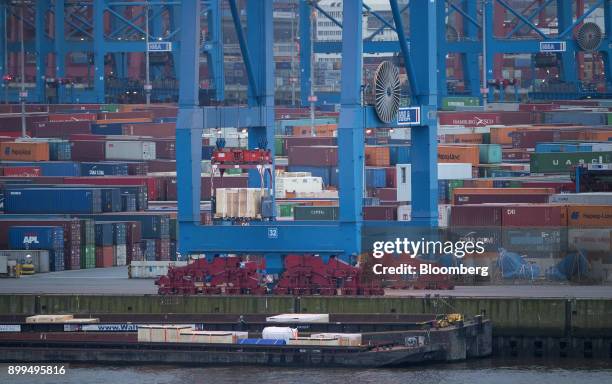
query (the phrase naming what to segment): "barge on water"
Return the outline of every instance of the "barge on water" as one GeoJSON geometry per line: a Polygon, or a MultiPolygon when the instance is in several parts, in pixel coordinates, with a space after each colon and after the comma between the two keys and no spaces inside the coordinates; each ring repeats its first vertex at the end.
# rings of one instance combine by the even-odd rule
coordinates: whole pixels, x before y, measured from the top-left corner
{"type": "MultiPolygon", "coordinates": [[[[448,362],[488,356],[492,353],[492,331],[491,322],[479,316],[469,319],[454,320],[448,316],[418,315],[410,322],[410,315],[356,315],[355,321],[339,322],[331,315],[328,323],[268,323],[250,322],[254,316],[241,316],[238,321],[228,322],[219,317],[201,315],[197,322],[190,323],[191,316],[175,317],[172,324],[183,325],[195,330],[217,329],[209,332],[232,332],[239,328],[247,330],[249,337],[260,337],[264,329],[261,325],[288,326],[298,328],[302,340],[318,332],[349,330],[353,332],[361,331],[359,345],[326,345],[262,344],[181,342],[173,339],[169,342],[143,342],[138,335],[139,326],[155,324],[155,320],[144,323],[111,322],[105,323],[80,322],[76,319],[64,324],[33,323],[17,322],[0,324],[0,352],[0,361],[25,363],[36,362],[60,363],[89,362],[116,364],[157,364],[214,365],[262,365],[316,367],[389,367],[404,366],[430,362],[448,362]]],[[[166,319],[162,325],[170,325],[166,319]]],[[[341,318],[350,317],[342,314],[341,318]]]]}

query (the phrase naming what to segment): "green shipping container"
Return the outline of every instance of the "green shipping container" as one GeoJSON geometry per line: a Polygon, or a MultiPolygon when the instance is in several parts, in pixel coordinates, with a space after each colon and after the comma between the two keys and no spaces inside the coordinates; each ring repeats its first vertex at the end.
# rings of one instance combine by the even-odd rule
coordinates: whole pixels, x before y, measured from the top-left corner
{"type": "Polygon", "coordinates": [[[496,164],[501,163],[502,159],[502,150],[500,144],[479,144],[479,162],[482,164],[496,164]]]}
{"type": "Polygon", "coordinates": [[[294,203],[282,203],[278,205],[278,216],[281,217],[293,217],[294,207],[298,204],[294,203]]]}
{"type": "Polygon", "coordinates": [[[275,140],[275,155],[278,156],[285,156],[284,147],[284,138],[282,137],[276,137],[275,140]]]}
{"type": "Polygon", "coordinates": [[[226,175],[238,175],[242,174],[242,170],[238,168],[228,168],[230,169],[226,169],[225,172],[226,175]]]}
{"type": "Polygon", "coordinates": [[[336,206],[325,206],[321,207],[313,206],[295,206],[293,212],[294,210],[294,220],[337,220],[339,213],[339,208],[336,206]]]}
{"type": "Polygon", "coordinates": [[[612,113],[608,113],[608,120],[607,118],[608,123],[606,124],[611,125],[612,125],[612,113]]]}
{"type": "Polygon", "coordinates": [[[119,105],[115,104],[105,104],[107,105],[102,105],[100,109],[101,112],[105,112],[110,113],[119,112],[119,105]]]}
{"type": "Polygon", "coordinates": [[[95,245],[81,245],[80,268],[85,269],[95,268],[95,245]]]}
{"type": "Polygon", "coordinates": [[[170,239],[173,240],[177,240],[178,236],[178,230],[177,219],[175,218],[170,218],[169,225],[170,223],[170,239]]]}
{"type": "Polygon", "coordinates": [[[554,153],[535,153],[531,154],[530,169],[531,173],[564,173],[570,171],[573,167],[581,164],[596,163],[612,163],[612,152],[579,152],[575,153],[569,152],[556,152],[554,153]]]}
{"type": "Polygon", "coordinates": [[[455,96],[453,97],[446,97],[442,99],[442,109],[447,110],[454,110],[458,107],[473,106],[479,106],[480,102],[479,98],[473,97],[469,97],[455,96]]]}
{"type": "Polygon", "coordinates": [[[455,188],[460,188],[464,186],[464,180],[448,180],[448,196],[446,196],[446,197],[448,201],[452,201],[453,199],[453,192],[455,188]]]}

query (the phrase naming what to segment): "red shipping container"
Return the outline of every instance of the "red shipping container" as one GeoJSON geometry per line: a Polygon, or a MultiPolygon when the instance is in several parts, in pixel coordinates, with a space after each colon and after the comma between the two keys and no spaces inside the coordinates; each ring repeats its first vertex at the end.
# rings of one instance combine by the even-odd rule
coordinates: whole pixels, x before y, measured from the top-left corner
{"type": "Polygon", "coordinates": [[[439,125],[454,125],[470,127],[474,127],[492,125],[498,125],[502,124],[501,121],[500,113],[486,112],[439,112],[439,125]]]}
{"type": "Polygon", "coordinates": [[[155,123],[127,124],[122,125],[123,134],[133,136],[147,136],[157,138],[174,138],[176,135],[176,123],[172,122],[173,123],[155,123]]]}
{"type": "Polygon", "coordinates": [[[455,190],[453,203],[456,205],[475,204],[498,203],[547,203],[549,198],[549,194],[513,194],[509,192],[506,194],[498,194],[490,195],[467,193],[457,193],[455,190]]]}
{"type": "Polygon", "coordinates": [[[119,186],[124,185],[124,186],[135,185],[143,185],[147,187],[147,192],[148,200],[155,201],[160,197],[162,189],[161,184],[157,178],[145,176],[106,176],[104,177],[68,177],[64,178],[64,184],[101,185],[110,186],[115,185],[119,186]]]}
{"type": "Polygon", "coordinates": [[[391,188],[396,188],[397,186],[397,171],[395,167],[387,167],[385,168],[386,182],[386,187],[391,188]]]}
{"type": "Polygon", "coordinates": [[[289,165],[320,166],[336,166],[338,163],[338,151],[336,146],[314,146],[304,147],[297,146],[288,148],[288,159],[289,165]]]}
{"type": "Polygon", "coordinates": [[[60,112],[65,111],[82,110],[80,111],[90,110],[97,111],[101,109],[102,104],[50,104],[45,108],[48,108],[49,112],[60,112]]]}
{"type": "Polygon", "coordinates": [[[516,205],[506,206],[502,208],[502,226],[507,227],[562,227],[567,226],[567,207],[558,205],[543,205],[529,204],[527,205],[516,205]]]}
{"type": "Polygon", "coordinates": [[[102,268],[111,267],[114,265],[115,253],[113,246],[96,246],[95,254],[96,258],[96,268],[102,268]]]}
{"type": "Polygon", "coordinates": [[[397,201],[397,189],[395,188],[378,188],[372,190],[372,196],[378,198],[382,201],[397,201]]]}
{"type": "Polygon", "coordinates": [[[34,177],[41,176],[41,171],[40,167],[28,166],[29,167],[22,166],[18,167],[3,167],[3,175],[7,177],[34,177]]]}
{"type": "Polygon", "coordinates": [[[147,175],[149,171],[148,164],[147,162],[128,162],[128,175],[135,176],[145,176],[147,175]]]}
{"type": "Polygon", "coordinates": [[[77,140],[71,142],[72,160],[77,161],[101,161],[105,160],[105,141],[91,140],[77,140]]]}
{"type": "Polygon", "coordinates": [[[156,241],[155,239],[156,255],[156,260],[159,261],[167,261],[171,260],[170,253],[170,240],[168,239],[157,239],[156,241]]]}
{"type": "Polygon", "coordinates": [[[74,134],[89,134],[91,131],[91,121],[81,120],[79,121],[46,122],[44,122],[33,124],[30,129],[32,137],[39,137],[58,138],[67,139],[74,134]]]}
{"type": "MultiPolygon", "coordinates": [[[[216,188],[246,188],[248,184],[248,176],[226,176],[222,179],[216,176],[214,179],[214,184],[216,188]]],[[[165,178],[165,200],[170,201],[177,201],[177,190],[176,177],[165,178]]],[[[209,200],[211,196],[211,177],[201,177],[201,200],[209,200]]]]}
{"type": "Polygon", "coordinates": [[[524,112],[532,112],[539,111],[537,112],[546,111],[551,111],[559,108],[559,104],[550,104],[539,103],[535,104],[519,104],[519,111],[524,112]]]}
{"type": "MultiPolygon", "coordinates": [[[[5,132],[21,132],[21,116],[12,116],[6,117],[0,116],[0,131],[5,132]]],[[[26,126],[29,131],[34,124],[47,121],[47,116],[26,116],[26,126]]]]}
{"type": "Polygon", "coordinates": [[[169,159],[173,160],[176,159],[176,147],[174,138],[162,139],[157,139],[153,140],[156,145],[156,159],[169,159]]]}
{"type": "Polygon", "coordinates": [[[148,167],[148,171],[152,173],[157,172],[176,172],[176,160],[157,160],[151,160],[147,161],[148,167]]]}
{"type": "Polygon", "coordinates": [[[519,161],[526,162],[530,160],[530,153],[526,151],[523,149],[502,149],[502,161],[519,161]]]}
{"type": "Polygon", "coordinates": [[[283,144],[286,155],[291,147],[299,147],[322,146],[337,146],[337,139],[334,137],[295,137],[289,136],[283,138],[283,144]]]}
{"type": "Polygon", "coordinates": [[[451,226],[460,226],[497,227],[502,225],[502,205],[463,205],[461,206],[452,206],[451,211],[451,226]]]}
{"type": "Polygon", "coordinates": [[[512,144],[513,148],[535,148],[537,143],[546,142],[553,142],[561,140],[561,130],[528,130],[526,131],[518,131],[510,133],[510,135],[512,138],[512,144]]]}
{"type": "Polygon", "coordinates": [[[148,119],[152,118],[152,113],[148,111],[133,111],[129,112],[100,112],[97,116],[97,120],[107,120],[128,119],[148,119]]]}
{"type": "Polygon", "coordinates": [[[80,120],[85,120],[92,121],[96,120],[96,114],[92,113],[64,113],[60,114],[56,113],[57,114],[50,113],[48,117],[50,122],[72,122],[80,120]]]}
{"type": "Polygon", "coordinates": [[[363,206],[363,214],[364,220],[376,220],[397,221],[397,206],[386,206],[380,205],[378,206],[363,206]]]}

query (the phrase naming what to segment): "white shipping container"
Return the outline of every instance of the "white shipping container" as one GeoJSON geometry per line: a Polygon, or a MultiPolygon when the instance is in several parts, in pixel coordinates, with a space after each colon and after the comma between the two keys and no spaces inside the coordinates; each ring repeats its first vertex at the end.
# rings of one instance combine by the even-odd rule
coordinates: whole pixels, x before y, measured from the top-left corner
{"type": "Polygon", "coordinates": [[[568,231],[568,248],[573,251],[579,251],[609,253],[612,251],[612,229],[608,228],[588,228],[583,229],[579,228],[570,228],[568,231]]]}
{"type": "Polygon", "coordinates": [[[128,271],[129,278],[139,278],[152,279],[164,275],[168,274],[168,269],[170,265],[177,266],[183,266],[187,265],[187,261],[131,261],[128,271]]]}
{"type": "Polygon", "coordinates": [[[549,203],[574,204],[597,205],[612,205],[612,192],[593,192],[591,193],[581,193],[563,194],[559,194],[551,195],[549,199],[549,203]]]}
{"type": "Polygon", "coordinates": [[[30,316],[26,318],[26,323],[63,323],[69,320],[73,320],[73,315],[40,315],[30,316]]]}
{"type": "Polygon", "coordinates": [[[8,257],[3,255],[0,255],[0,275],[4,274],[8,274],[8,257]]]}
{"type": "Polygon", "coordinates": [[[192,330],[192,326],[180,325],[138,325],[138,342],[179,342],[179,336],[182,331],[188,331],[192,330]]]}
{"type": "Polygon", "coordinates": [[[35,273],[45,273],[50,271],[49,258],[49,250],[0,250],[0,256],[5,256],[7,259],[7,263],[11,261],[21,263],[25,258],[29,254],[32,258],[32,262],[34,266],[35,273]]]}
{"type": "Polygon", "coordinates": [[[341,346],[339,338],[293,338],[287,341],[287,345],[300,345],[321,346],[341,346]]]}
{"type": "Polygon", "coordinates": [[[262,332],[262,338],[267,339],[280,339],[289,342],[290,339],[294,338],[294,339],[298,337],[298,329],[294,328],[286,327],[265,327],[262,332]]]}
{"type": "Polygon", "coordinates": [[[188,343],[196,343],[231,344],[236,343],[238,339],[243,339],[248,338],[248,332],[224,331],[197,331],[181,331],[179,338],[179,342],[188,343]]]}
{"type": "Polygon", "coordinates": [[[116,256],[116,260],[117,266],[125,266],[127,263],[127,252],[126,245],[124,244],[122,245],[117,245],[115,246],[116,256]]]}
{"type": "Polygon", "coordinates": [[[276,179],[275,186],[275,193],[277,198],[285,198],[287,193],[315,193],[323,191],[323,182],[321,177],[306,176],[300,177],[293,177],[281,176],[276,179]]]}
{"type": "Polygon", "coordinates": [[[279,314],[281,315],[271,316],[266,318],[266,322],[283,323],[329,323],[329,314],[279,314]]]}
{"type": "Polygon", "coordinates": [[[156,159],[156,143],[149,141],[107,141],[105,149],[106,160],[152,160],[156,159]]]}
{"type": "Polygon", "coordinates": [[[339,345],[344,346],[360,346],[362,343],[362,334],[356,333],[319,333],[315,334],[311,334],[311,338],[316,339],[339,339],[339,345]]]}
{"type": "MultiPolygon", "coordinates": [[[[450,224],[451,206],[450,204],[438,204],[438,226],[441,228],[448,228],[450,224]]],[[[398,221],[411,221],[411,205],[399,205],[397,211],[398,221]]]]}
{"type": "MultiPolygon", "coordinates": [[[[438,163],[438,180],[463,180],[472,178],[472,165],[469,163],[438,163]]],[[[397,195],[397,201],[406,202],[411,201],[411,164],[396,164],[396,171],[397,195]]]]}
{"type": "Polygon", "coordinates": [[[260,188],[218,188],[216,191],[216,198],[215,217],[222,218],[232,217],[253,218],[259,218],[261,215],[261,199],[265,196],[265,191],[260,188]]]}

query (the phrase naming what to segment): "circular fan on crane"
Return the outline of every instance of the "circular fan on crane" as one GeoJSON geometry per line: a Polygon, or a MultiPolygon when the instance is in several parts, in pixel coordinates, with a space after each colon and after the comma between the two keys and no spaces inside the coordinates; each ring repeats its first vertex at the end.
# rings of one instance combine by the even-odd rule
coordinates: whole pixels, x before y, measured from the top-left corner
{"type": "Polygon", "coordinates": [[[389,61],[383,61],[376,69],[373,80],[374,100],[375,111],[378,117],[382,122],[389,123],[395,120],[398,112],[400,101],[400,86],[399,69],[389,61]]]}
{"type": "Polygon", "coordinates": [[[457,42],[459,38],[458,32],[454,27],[450,25],[446,25],[446,40],[449,42],[457,42]]]}
{"type": "Polygon", "coordinates": [[[576,33],[576,40],[579,47],[585,51],[590,52],[598,49],[603,39],[603,34],[601,28],[596,23],[588,22],[579,27],[576,33]]]}

